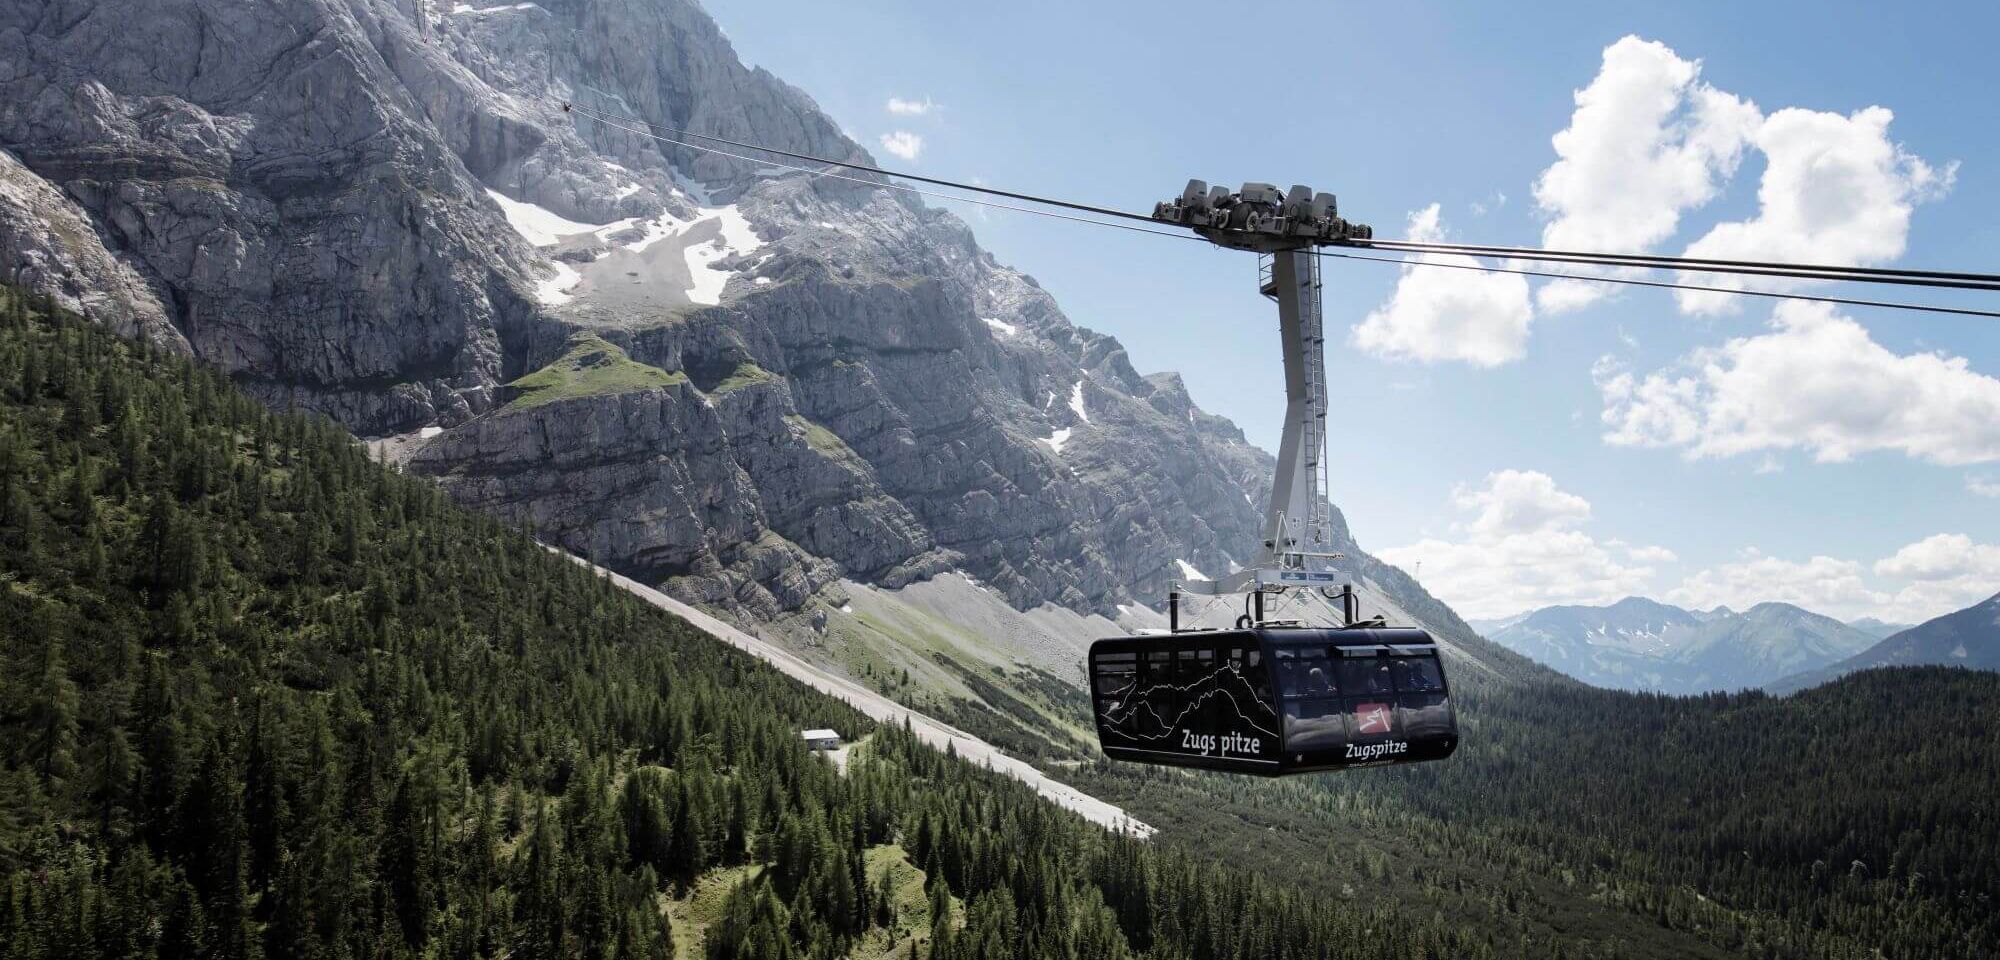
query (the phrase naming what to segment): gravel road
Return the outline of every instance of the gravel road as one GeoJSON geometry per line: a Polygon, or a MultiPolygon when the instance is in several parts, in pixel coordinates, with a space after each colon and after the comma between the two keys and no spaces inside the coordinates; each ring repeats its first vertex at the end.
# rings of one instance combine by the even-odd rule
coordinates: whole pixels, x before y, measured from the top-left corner
{"type": "Polygon", "coordinates": [[[905,723],[924,741],[942,750],[949,743],[959,756],[1027,784],[1044,797],[1104,827],[1145,837],[1153,833],[1153,828],[1128,816],[1122,809],[1046,776],[1036,768],[965,732],[914,711],[850,679],[815,666],[773,642],[760,639],[650,587],[571,555],[571,559],[610,578],[614,583],[720,639],[772,664],[784,673],[828,695],[839,698],[880,723],[905,723]]]}

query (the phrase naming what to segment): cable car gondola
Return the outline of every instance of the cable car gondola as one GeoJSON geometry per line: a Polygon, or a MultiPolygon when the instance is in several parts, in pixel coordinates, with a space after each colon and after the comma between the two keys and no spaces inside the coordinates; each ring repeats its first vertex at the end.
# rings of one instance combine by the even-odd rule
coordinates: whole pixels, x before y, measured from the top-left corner
{"type": "Polygon", "coordinates": [[[1458,735],[1438,648],[1432,636],[1419,629],[1261,627],[1226,631],[1191,631],[1098,640],[1089,654],[1094,713],[1102,750],[1113,759],[1271,776],[1443,759],[1456,750],[1458,735]]]}
{"type": "Polygon", "coordinates": [[[1338,217],[1335,197],[1300,184],[1282,192],[1273,184],[1252,182],[1235,192],[1191,179],[1179,197],[1157,205],[1153,219],[1186,227],[1221,246],[1259,253],[1259,292],[1277,303],[1287,406],[1261,548],[1245,567],[1212,582],[1179,562],[1189,583],[1176,582],[1168,594],[1169,629],[1163,634],[1099,640],[1091,646],[1088,670],[1100,746],[1113,759],[1272,776],[1441,759],[1453,753],[1459,741],[1437,643],[1428,633],[1358,619],[1358,597],[1333,569],[1333,513],[1328,497],[1327,399],[1318,246],[1368,239],[1371,229],[1338,217]],[[1306,627],[1265,617],[1264,597],[1296,590],[1342,603],[1341,627],[1306,627]],[[1181,594],[1212,596],[1248,594],[1248,608],[1234,630],[1180,629],[1181,594]]]}

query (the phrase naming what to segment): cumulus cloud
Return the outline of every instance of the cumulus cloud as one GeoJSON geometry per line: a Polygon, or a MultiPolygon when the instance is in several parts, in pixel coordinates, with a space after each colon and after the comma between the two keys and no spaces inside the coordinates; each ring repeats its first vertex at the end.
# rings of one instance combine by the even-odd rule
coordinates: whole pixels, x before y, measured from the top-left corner
{"type": "Polygon", "coordinates": [[[1926,581],[1934,581],[1960,578],[1970,574],[1985,574],[2000,584],[2000,547],[1977,544],[1964,534],[1938,534],[1901,548],[1893,555],[1875,563],[1875,571],[1882,575],[1926,581]]]}
{"type": "Polygon", "coordinates": [[[1972,370],[1967,360],[1938,353],[1897,354],[1873,341],[1864,327],[1825,304],[1785,303],[1775,309],[1770,333],[1730,340],[1723,347],[1696,351],[1677,369],[1638,377],[1611,361],[1600,360],[1593,373],[1604,403],[1605,441],[1617,445],[1683,448],[1688,458],[1723,457],[1756,451],[1796,449],[1811,451],[1820,462],[1844,461],[1870,451],[1892,451],[1947,466],[2000,460],[2000,380],[1972,370]]]}
{"type": "Polygon", "coordinates": [[[1658,546],[1626,546],[1621,544],[1621,548],[1625,550],[1627,557],[1634,561],[1644,563],[1673,563],[1679,558],[1672,550],[1658,546]]]}
{"type": "Polygon", "coordinates": [[[1979,543],[1962,534],[1938,534],[1907,545],[1871,565],[1824,556],[1794,562],[1747,549],[1740,561],[1695,572],[1665,596],[1671,603],[1703,608],[1721,604],[1740,610],[1764,601],[1785,602],[1846,621],[1869,616],[1888,622],[1918,623],[1974,605],[2000,592],[2000,546],[1979,543]]]}
{"type": "Polygon", "coordinates": [[[927,95],[920,100],[910,100],[892,96],[886,102],[886,110],[892,114],[902,116],[922,116],[933,112],[938,106],[927,95]]]}
{"type": "MultiPolygon", "coordinates": [[[[1715,225],[1686,248],[1687,256],[1858,265],[1885,262],[1903,254],[1913,206],[1949,191],[1957,164],[1937,168],[1890,139],[1891,110],[1875,105],[1846,115],[1789,107],[1767,115],[1754,103],[1701,81],[1701,61],[1685,59],[1663,44],[1629,35],[1604,49],[1599,73],[1576,94],[1570,124],[1552,139],[1557,158],[1534,183],[1535,200],[1548,218],[1542,241],[1549,248],[1644,253],[1677,233],[1683,214],[1711,202],[1735,174],[1746,152],[1753,147],[1766,158],[1754,218],[1715,225]]],[[[1607,297],[1613,288],[1583,281],[1555,280],[1537,289],[1537,305],[1550,314],[1578,308],[1607,297]]],[[[1736,310],[1740,300],[1726,294],[1681,291],[1675,295],[1683,312],[1711,314],[1736,310]]],[[[1709,285],[1743,287],[1742,278],[1725,275],[1704,280],[1709,285]]],[[[1629,267],[1592,271],[1607,276],[1638,276],[1646,272],[1629,267]]],[[[1759,279],[1760,288],[1787,289],[1800,282],[1759,279]]]]}
{"type": "Polygon", "coordinates": [[[1870,588],[1862,563],[1818,555],[1804,561],[1791,561],[1746,549],[1740,561],[1694,572],[1666,594],[1666,601],[1693,609],[1708,609],[1721,604],[1740,611],[1763,602],[1788,603],[1844,620],[1877,613],[1892,598],[1887,594],[1870,588]]]}
{"type": "MultiPolygon", "coordinates": [[[[1677,555],[1666,547],[1595,538],[1585,528],[1593,513],[1587,499],[1562,489],[1546,473],[1510,469],[1490,473],[1477,488],[1454,491],[1452,502],[1462,515],[1449,534],[1379,551],[1380,558],[1407,571],[1422,570],[1424,586],[1465,616],[1481,619],[1505,617],[1544,606],[1570,604],[1601,605],[1654,591],[1660,566],[1677,562],[1677,555]]],[[[1794,560],[1746,548],[1736,560],[1695,570],[1659,598],[1694,610],[1725,606],[1741,611],[1764,602],[1788,603],[1844,620],[1870,616],[1889,622],[1918,623],[1976,604],[2000,591],[2000,545],[1981,543],[1964,534],[1945,532],[1911,543],[1872,563],[1823,555],[1794,560]]]]}
{"type": "Polygon", "coordinates": [[[1908,581],[1896,590],[1880,616],[1884,620],[1915,623],[1976,604],[2000,592],[2000,545],[1981,544],[1962,534],[1938,534],[1906,546],[1873,566],[1877,575],[1908,581]]]}
{"type": "MultiPolygon", "coordinates": [[[[1759,125],[1752,140],[1768,159],[1759,189],[1759,211],[1751,220],[1720,223],[1687,247],[1686,255],[1703,258],[1772,260],[1854,266],[1890,261],[1904,253],[1914,205],[1947,193],[1955,177],[1956,163],[1940,170],[1891,141],[1888,129],[1894,114],[1877,105],[1847,115],[1798,109],[1778,110],[1759,125]]],[[[1741,299],[1724,294],[1680,291],[1675,294],[1684,312],[1714,314],[1735,311],[1741,299]]],[[[1760,289],[1798,287],[1798,282],[1759,279],[1760,289]]],[[[1706,282],[1713,285],[1742,287],[1741,278],[1726,276],[1706,282]]]]}
{"type": "Polygon", "coordinates": [[[1580,524],[1590,517],[1590,504],[1584,498],[1558,489],[1549,475],[1535,471],[1504,470],[1489,475],[1479,490],[1459,492],[1454,499],[1461,509],[1478,511],[1467,527],[1476,537],[1490,539],[1567,528],[1580,524]]]}
{"type": "Polygon", "coordinates": [[[879,139],[882,148],[889,153],[907,161],[916,161],[924,146],[923,136],[912,132],[899,130],[894,132],[881,135],[879,139]]]}
{"type": "MultiPolygon", "coordinates": [[[[1551,217],[1543,232],[1544,247],[1641,253],[1675,233],[1683,211],[1708,203],[1734,172],[1761,117],[1756,105],[1699,82],[1700,62],[1682,59],[1664,44],[1628,35],[1603,50],[1600,71],[1590,84],[1574,94],[1575,109],[1568,126],[1551,139],[1558,158],[1536,181],[1533,193],[1540,208],[1551,217]]],[[[1553,281],[1538,291],[1539,306],[1554,313],[1577,308],[1604,297],[1605,285],[1573,281],[1553,281]]]]}
{"type": "Polygon", "coordinates": [[[1603,604],[1644,592],[1657,571],[1647,564],[1672,561],[1672,553],[1661,548],[1597,540],[1579,528],[1590,518],[1590,504],[1584,498],[1560,489],[1549,475],[1534,471],[1504,470],[1489,474],[1477,489],[1455,493],[1454,504],[1470,518],[1454,528],[1454,540],[1433,538],[1379,552],[1384,560],[1410,571],[1421,561],[1425,586],[1464,615],[1479,618],[1501,617],[1553,604],[1603,604]]]}
{"type": "MultiPolygon", "coordinates": [[[[1533,313],[1526,279],[1517,275],[1485,273],[1469,270],[1405,266],[1389,301],[1367,315],[1353,330],[1355,344],[1378,355],[1429,362],[1459,361],[1482,367],[1494,367],[1523,357],[1533,313]]],[[[1445,237],[1436,203],[1409,215],[1408,237],[1420,241],[1435,241],[1445,237]]],[[[1421,255],[1414,261],[1469,266],[1477,262],[1467,256],[1421,255]]]]}

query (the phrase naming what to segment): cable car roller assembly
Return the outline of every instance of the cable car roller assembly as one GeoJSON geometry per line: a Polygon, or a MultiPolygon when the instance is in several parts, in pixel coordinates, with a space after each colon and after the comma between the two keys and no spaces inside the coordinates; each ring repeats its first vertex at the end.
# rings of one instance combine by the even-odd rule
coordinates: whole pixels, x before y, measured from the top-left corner
{"type": "Polygon", "coordinates": [[[1358,621],[1355,594],[1331,566],[1341,556],[1332,550],[1326,445],[1328,411],[1318,247],[1370,240],[1372,229],[1340,218],[1334,196],[1296,185],[1284,193],[1272,184],[1251,182],[1234,192],[1192,179],[1178,198],[1157,205],[1152,220],[1186,227],[1221,247],[1255,252],[1260,256],[1259,290],[1277,303],[1287,404],[1283,432],[1258,556],[1249,567],[1214,581],[1175,582],[1168,594],[1169,629],[1165,634],[1097,640],[1090,653],[1093,704],[1101,747],[1113,759],[1275,776],[1374,765],[1441,759],[1455,750],[1458,738],[1436,641],[1426,631],[1358,621]],[[1248,609],[1231,631],[1182,626],[1180,611],[1182,595],[1249,595],[1248,609]],[[1296,619],[1266,619],[1264,597],[1294,591],[1339,604],[1339,627],[1316,627],[1296,619]]]}

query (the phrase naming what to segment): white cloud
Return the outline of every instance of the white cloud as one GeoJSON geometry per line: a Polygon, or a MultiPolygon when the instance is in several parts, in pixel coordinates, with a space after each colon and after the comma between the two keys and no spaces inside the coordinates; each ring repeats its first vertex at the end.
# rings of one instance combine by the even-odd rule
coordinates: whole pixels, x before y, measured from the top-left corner
{"type": "MultiPolygon", "coordinates": [[[[1406,266],[1389,301],[1369,314],[1352,330],[1356,344],[1379,355],[1429,362],[1460,361],[1482,367],[1494,367],[1523,357],[1533,313],[1525,277],[1465,270],[1406,266]]],[[[1410,215],[1408,236],[1415,241],[1441,240],[1445,234],[1439,221],[1438,203],[1410,215]]],[[[1465,256],[1424,255],[1413,258],[1417,262],[1474,265],[1477,261],[1465,256]]]]}
{"type": "Polygon", "coordinates": [[[1962,534],[1938,534],[1905,546],[1871,565],[1825,556],[1794,562],[1747,549],[1740,561],[1698,571],[1665,595],[1669,602],[1702,609],[1721,604],[1740,610],[1766,601],[1789,603],[1846,621],[1869,616],[1891,623],[1918,623],[1974,605],[2000,591],[2000,546],[1981,544],[1962,534]]]}
{"type": "MultiPolygon", "coordinates": [[[[1535,201],[1552,218],[1542,233],[1545,247],[1639,253],[1674,234],[1683,211],[1708,203],[1735,170],[1750,136],[1762,118],[1756,105],[1699,82],[1700,62],[1684,60],[1663,44],[1629,35],[1604,49],[1599,73],[1586,88],[1576,91],[1570,125],[1551,139],[1558,158],[1534,183],[1535,201]]],[[[1538,293],[1541,308],[1554,312],[1575,309],[1604,297],[1606,286],[1555,280],[1538,293]]]]}
{"type": "Polygon", "coordinates": [[[888,112],[895,115],[908,116],[920,116],[927,115],[939,107],[927,96],[919,100],[909,100],[898,97],[892,96],[887,101],[885,107],[888,112]]]}
{"type": "Polygon", "coordinates": [[[1875,342],[1860,324],[1823,304],[1785,303],[1775,309],[1771,333],[1729,340],[1723,347],[1696,351],[1678,370],[1637,377],[1604,359],[1592,371],[1604,401],[1605,440],[1611,444],[1683,448],[1689,458],[1789,449],[1810,450],[1820,462],[1844,461],[1864,452],[1886,450],[1941,464],[1959,465],[2000,460],[2000,380],[1972,370],[1965,359],[1938,353],[1897,354],[1875,342]]]}
{"type": "Polygon", "coordinates": [[[1488,475],[1479,489],[1456,493],[1453,502],[1473,516],[1455,530],[1463,539],[1428,538],[1410,545],[1380,551],[1381,558],[1408,571],[1422,561],[1425,586],[1465,616],[1490,619],[1553,604],[1605,604],[1645,591],[1656,574],[1650,563],[1672,561],[1672,553],[1660,547],[1634,546],[1618,541],[1599,542],[1578,528],[1591,516],[1588,500],[1560,489],[1548,475],[1532,471],[1504,470],[1488,475]]]}
{"type": "MultiPolygon", "coordinates": [[[[1504,470],[1487,475],[1477,489],[1455,491],[1452,503],[1467,515],[1446,535],[1380,551],[1383,560],[1413,572],[1421,561],[1424,586],[1465,616],[1481,619],[1505,617],[1539,607],[1566,604],[1602,605],[1653,590],[1659,566],[1677,562],[1676,553],[1662,546],[1632,544],[1620,539],[1597,540],[1583,528],[1592,513],[1588,500],[1559,488],[1550,476],[1536,471],[1504,470]]],[[[1659,598],[1689,608],[1708,609],[1721,604],[1740,611],[1764,602],[1788,603],[1843,620],[1872,616],[1888,622],[1917,623],[1976,604],[2000,591],[2000,545],[1982,544],[1963,534],[1938,534],[1905,546],[1872,564],[1824,555],[1794,561],[1746,548],[1737,560],[1694,571],[1659,598]]]]}
{"type": "Polygon", "coordinates": [[[2000,592],[2000,545],[1981,544],[1962,534],[1938,534],[1906,546],[1873,566],[1877,575],[1910,581],[1895,592],[1881,618],[1893,622],[1918,622],[1976,604],[2000,592]]]}
{"type": "Polygon", "coordinates": [[[908,161],[915,161],[924,147],[924,141],[921,135],[907,131],[899,130],[879,137],[883,149],[891,154],[908,161]]]}
{"type": "Polygon", "coordinates": [[[1966,490],[1975,495],[1992,498],[2000,498],[2000,478],[1992,478],[1969,475],[1965,479],[1966,490]]]}
{"type": "Polygon", "coordinates": [[[1875,571],[1881,575],[1928,581],[1952,579],[1983,572],[2000,582],[2000,547],[1977,544],[1964,534],[1938,534],[1901,548],[1896,554],[1875,563],[1875,571]]]}
{"type": "Polygon", "coordinates": [[[1708,609],[1720,604],[1740,611],[1764,602],[1788,603],[1847,621],[1881,611],[1892,597],[1869,587],[1862,563],[1818,555],[1799,563],[1746,549],[1742,560],[1695,572],[1664,596],[1668,602],[1695,609],[1708,609]]]}
{"type": "Polygon", "coordinates": [[[1580,524],[1590,517],[1590,503],[1581,497],[1558,489],[1550,475],[1535,471],[1504,470],[1489,475],[1482,489],[1455,494],[1454,501],[1462,509],[1479,511],[1467,528],[1474,536],[1489,539],[1569,528],[1580,524]]]}
{"type": "MultiPolygon", "coordinates": [[[[1702,82],[1700,62],[1682,58],[1664,44],[1629,35],[1604,49],[1600,71],[1586,88],[1576,91],[1570,124],[1552,139],[1557,158],[1534,183],[1534,198],[1549,219],[1542,240],[1550,248],[1642,253],[1677,233],[1683,214],[1711,202],[1734,175],[1747,148],[1754,147],[1767,159],[1758,192],[1759,210],[1752,219],[1718,224],[1686,248],[1687,256],[1858,265],[1890,261],[1904,252],[1912,208],[1950,190],[1957,164],[1937,168],[1889,139],[1892,111],[1876,105],[1846,115],[1788,107],[1765,116],[1756,104],[1702,82]]],[[[1549,313],[1576,309],[1613,295],[1613,287],[1559,279],[1537,289],[1537,305],[1549,313]]],[[[1681,310],[1705,314],[1733,311],[1741,301],[1725,293],[1676,292],[1681,310]]],[[[1704,277],[1705,285],[1741,288],[1743,277],[1704,277]]],[[[1759,278],[1758,287],[1787,290],[1802,283],[1759,278]]],[[[1645,270],[1604,267],[1605,276],[1641,276],[1645,270]]]]}
{"type": "Polygon", "coordinates": [[[1664,547],[1655,546],[1624,547],[1627,557],[1636,562],[1647,563],[1674,563],[1678,558],[1674,552],[1664,547]]]}
{"type": "MultiPolygon", "coordinates": [[[[1759,189],[1759,212],[1750,220],[1720,223],[1686,249],[1687,256],[1723,259],[1750,259],[1861,266],[1893,260],[1904,252],[1914,205],[1947,193],[1957,172],[1955,162],[1940,171],[1889,140],[1890,110],[1875,105],[1849,115],[1792,108],[1775,112],[1759,125],[1752,139],[1768,160],[1759,189]]],[[[1680,291],[1675,294],[1683,311],[1700,314],[1734,312],[1741,299],[1724,294],[1680,291]]],[[[1768,290],[1797,287],[1799,282],[1758,279],[1757,286],[1768,290]]],[[[1727,275],[1703,281],[1711,285],[1743,287],[1742,278],[1727,275]]]]}

